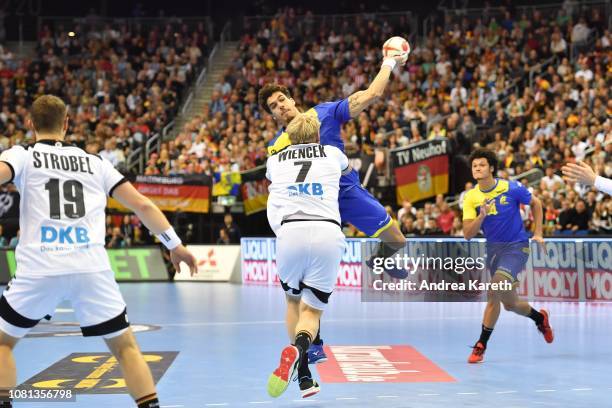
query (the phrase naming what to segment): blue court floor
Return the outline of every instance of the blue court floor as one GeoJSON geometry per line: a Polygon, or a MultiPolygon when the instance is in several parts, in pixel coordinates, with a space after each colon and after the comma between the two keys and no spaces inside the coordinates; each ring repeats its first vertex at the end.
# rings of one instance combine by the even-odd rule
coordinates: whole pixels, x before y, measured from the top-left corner
{"type": "MultiPolygon", "coordinates": [[[[133,283],[121,285],[131,323],[161,326],[159,330],[136,334],[144,352],[177,351],[178,355],[159,382],[158,390],[162,407],[445,407],[485,407],[499,408],[522,407],[612,407],[612,304],[537,303],[535,308],[548,307],[556,337],[552,345],[546,344],[531,320],[504,311],[489,343],[485,364],[468,365],[466,361],[472,344],[478,339],[484,303],[361,303],[359,290],[336,290],[322,324],[322,336],[327,345],[407,345],[413,347],[452,377],[455,382],[386,383],[321,383],[321,393],[310,400],[301,400],[297,384],[292,384],[285,394],[274,401],[266,393],[266,378],[276,366],[280,351],[287,342],[284,324],[284,299],[280,288],[186,282],[182,283],[133,283]]],[[[25,338],[16,348],[19,384],[72,353],[94,353],[106,351],[103,340],[69,336],[57,337],[25,338]]],[[[15,407],[133,407],[132,399],[126,394],[78,395],[76,403],[17,403],[15,407]]],[[[53,322],[74,321],[69,304],[60,305],[53,322]]]]}

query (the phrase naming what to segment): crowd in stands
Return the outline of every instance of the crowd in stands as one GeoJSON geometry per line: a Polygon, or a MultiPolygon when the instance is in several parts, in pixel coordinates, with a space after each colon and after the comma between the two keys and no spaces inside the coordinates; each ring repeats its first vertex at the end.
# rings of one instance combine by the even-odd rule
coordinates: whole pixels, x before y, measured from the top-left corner
{"type": "MultiPolygon", "coordinates": [[[[609,84],[612,68],[610,57],[611,35],[601,8],[574,9],[569,5],[546,13],[533,9],[522,12],[510,6],[500,12],[486,11],[473,18],[459,12],[437,20],[424,40],[415,42],[407,66],[396,71],[382,99],[344,125],[341,133],[348,149],[358,149],[369,154],[440,136],[449,138],[453,155],[467,155],[476,146],[489,147],[498,153],[501,178],[515,177],[536,168],[546,175],[536,186],[521,179],[544,204],[546,234],[610,233],[612,229],[612,199],[580,185],[569,185],[559,177],[562,163],[583,159],[601,175],[612,176],[612,103],[609,84]]],[[[175,139],[164,142],[159,152],[147,158],[146,175],[206,174],[218,178],[220,174],[249,169],[266,162],[266,146],[279,129],[272,117],[257,105],[257,90],[266,83],[275,82],[289,87],[298,106],[305,109],[322,102],[344,98],[368,85],[381,65],[381,44],[392,35],[408,36],[409,23],[402,15],[393,20],[370,14],[336,20],[334,27],[322,25],[312,14],[300,15],[288,7],[269,20],[254,25],[243,34],[230,66],[214,89],[211,101],[181,129],[175,139]]],[[[28,101],[39,92],[59,92],[77,113],[70,137],[117,163],[125,157],[126,150],[163,125],[176,110],[179,84],[185,87],[197,58],[206,52],[207,40],[202,30],[173,37],[173,30],[161,29],[140,37],[123,30],[103,31],[89,39],[68,37],[64,29],[40,34],[40,61],[34,70],[14,69],[11,78],[4,78],[1,68],[2,100],[0,147],[24,140],[23,119],[28,101]],[[73,50],[78,55],[75,70],[71,64],[73,50]]],[[[454,207],[438,196],[433,203],[404,203],[397,213],[394,205],[387,209],[407,235],[461,235],[461,196],[454,207]]],[[[527,227],[533,226],[533,213],[527,205],[520,210],[527,227]]],[[[346,235],[360,235],[350,225],[346,235]]],[[[227,231],[218,237],[226,241],[227,231]]]]}
{"type": "Polygon", "coordinates": [[[67,133],[67,140],[108,159],[116,166],[122,166],[131,151],[139,146],[176,116],[182,95],[189,86],[211,47],[207,29],[203,21],[192,25],[173,20],[150,25],[133,23],[107,24],[100,28],[86,24],[71,26],[42,27],[38,35],[36,58],[19,60],[12,59],[0,60],[0,151],[15,144],[31,142],[32,134],[25,122],[29,106],[37,96],[48,93],[61,97],[69,107],[70,127],[67,133]]]}
{"type": "MultiPolygon", "coordinates": [[[[611,199],[577,185],[567,185],[560,177],[560,166],[567,161],[586,160],[601,175],[612,175],[610,161],[612,133],[611,128],[612,103],[608,86],[612,69],[609,50],[612,39],[601,9],[572,10],[570,6],[558,9],[552,14],[534,10],[520,13],[510,7],[498,13],[486,12],[477,18],[449,17],[434,25],[424,42],[415,44],[407,66],[397,71],[384,96],[379,102],[343,126],[342,136],[347,145],[367,152],[390,149],[438,136],[450,138],[454,154],[468,154],[474,146],[484,146],[496,150],[500,163],[499,177],[509,178],[537,168],[546,174],[541,184],[528,187],[545,203],[546,235],[558,233],[610,232],[611,199]],[[580,200],[587,200],[586,210],[581,212],[580,200]]],[[[336,27],[319,27],[312,15],[297,15],[293,9],[285,9],[274,18],[244,35],[230,67],[216,86],[209,105],[186,125],[177,139],[166,146],[159,157],[150,162],[150,171],[162,173],[202,172],[210,175],[232,169],[247,169],[265,162],[267,143],[279,129],[273,118],[256,105],[256,92],[264,83],[275,82],[289,87],[298,106],[306,109],[321,102],[343,98],[367,86],[380,67],[380,46],[390,35],[402,33],[393,24],[365,15],[347,19],[336,27]]],[[[451,209],[439,198],[417,210],[401,211],[397,220],[407,234],[461,234],[460,208],[451,209]]],[[[531,226],[533,216],[528,206],[521,210],[526,224],[531,226]]]]}

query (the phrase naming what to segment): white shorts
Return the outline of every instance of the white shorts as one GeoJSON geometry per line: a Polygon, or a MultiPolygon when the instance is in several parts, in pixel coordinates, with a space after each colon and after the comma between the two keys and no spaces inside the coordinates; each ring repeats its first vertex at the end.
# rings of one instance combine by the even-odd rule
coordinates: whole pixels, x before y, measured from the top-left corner
{"type": "Polygon", "coordinates": [[[21,275],[12,279],[0,299],[0,330],[13,337],[20,338],[24,336],[44,317],[53,314],[57,305],[64,300],[70,301],[84,336],[101,336],[108,338],[117,336],[126,331],[129,326],[126,311],[126,305],[119,290],[112,271],[48,276],[25,276],[21,275]]]}
{"type": "Polygon", "coordinates": [[[323,310],[327,304],[336,282],[341,259],[345,250],[346,244],[345,238],[339,226],[333,223],[325,221],[297,221],[295,222],[286,222],[279,228],[276,244],[276,257],[277,269],[281,284],[287,295],[299,297],[308,305],[319,310],[323,310]]]}

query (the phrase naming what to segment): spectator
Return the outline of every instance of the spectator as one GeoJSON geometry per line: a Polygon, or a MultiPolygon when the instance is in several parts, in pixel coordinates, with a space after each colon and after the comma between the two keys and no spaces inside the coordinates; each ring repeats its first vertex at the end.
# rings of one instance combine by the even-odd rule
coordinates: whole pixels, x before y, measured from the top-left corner
{"type": "Polygon", "coordinates": [[[566,231],[571,230],[572,226],[570,222],[571,209],[570,205],[570,201],[566,199],[562,201],[561,208],[559,212],[556,228],[559,232],[563,233],[566,231]]]}
{"type": "Polygon", "coordinates": [[[231,240],[230,239],[229,234],[226,228],[221,228],[219,231],[219,237],[216,243],[219,245],[227,245],[231,244],[231,240]]]}
{"type": "Polygon", "coordinates": [[[442,233],[447,235],[451,233],[451,232],[455,217],[454,211],[450,209],[448,203],[442,202],[440,209],[440,214],[437,218],[437,226],[442,232],[442,233]]]}
{"type": "Polygon", "coordinates": [[[126,246],[122,232],[120,227],[113,227],[111,231],[111,233],[110,237],[107,237],[108,241],[106,247],[109,248],[122,248],[126,246]]]}
{"type": "Polygon", "coordinates": [[[112,138],[104,141],[104,149],[99,152],[100,156],[110,161],[113,166],[117,167],[121,163],[125,162],[125,158],[123,152],[117,148],[116,141],[112,138]]]}
{"type": "Polygon", "coordinates": [[[416,209],[412,206],[412,203],[408,200],[403,200],[402,204],[402,208],[399,209],[397,215],[398,213],[398,219],[402,220],[405,216],[415,217],[416,213],[416,209]]]}
{"type": "Polygon", "coordinates": [[[405,215],[399,219],[403,220],[402,221],[400,229],[403,234],[406,235],[414,235],[416,229],[414,219],[409,215],[405,215]]]}
{"type": "Polygon", "coordinates": [[[585,17],[581,17],[578,23],[572,28],[571,37],[572,44],[580,44],[585,43],[590,33],[590,29],[587,26],[585,17]]]}
{"type": "Polygon", "coordinates": [[[240,230],[237,224],[235,223],[231,214],[227,213],[224,217],[224,228],[228,236],[230,241],[229,243],[235,244],[239,244],[241,236],[240,230]]]}
{"type": "Polygon", "coordinates": [[[600,234],[608,235],[612,233],[612,201],[608,200],[607,202],[598,202],[595,208],[592,219],[593,231],[600,234]]]}
{"type": "Polygon", "coordinates": [[[454,218],[452,227],[450,235],[454,237],[463,237],[463,227],[459,217],[455,217],[457,218],[454,218]]]}
{"type": "Polygon", "coordinates": [[[590,225],[590,218],[584,200],[580,199],[576,204],[575,208],[571,208],[569,211],[568,224],[569,229],[565,231],[575,235],[585,235],[588,233],[590,225]]]}
{"type": "Polygon", "coordinates": [[[551,191],[555,189],[558,189],[564,185],[564,181],[559,175],[555,173],[553,168],[547,167],[545,171],[546,175],[541,179],[540,184],[540,188],[544,191],[551,191]]]}

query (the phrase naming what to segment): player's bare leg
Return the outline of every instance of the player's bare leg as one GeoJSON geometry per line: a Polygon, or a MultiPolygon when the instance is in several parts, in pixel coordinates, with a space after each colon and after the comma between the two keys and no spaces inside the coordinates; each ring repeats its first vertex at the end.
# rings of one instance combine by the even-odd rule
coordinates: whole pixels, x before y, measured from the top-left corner
{"type": "Polygon", "coordinates": [[[291,336],[291,328],[293,327],[293,333],[294,341],[281,352],[281,357],[279,367],[273,372],[268,381],[268,392],[271,397],[279,397],[287,388],[289,383],[297,373],[303,398],[309,397],[319,392],[319,385],[312,379],[312,375],[308,367],[308,356],[307,352],[319,329],[319,324],[322,311],[309,306],[302,301],[298,302],[289,302],[290,297],[287,296],[288,303],[287,316],[287,329],[291,336]],[[293,308],[296,306],[292,303],[297,303],[299,310],[299,316],[295,325],[293,325],[293,308]]]}
{"type": "Polygon", "coordinates": [[[299,306],[300,308],[300,316],[295,333],[295,344],[300,353],[300,359],[298,367],[298,379],[302,397],[305,398],[312,396],[318,393],[320,389],[318,384],[313,378],[308,366],[308,356],[307,352],[313,341],[316,337],[319,330],[320,322],[322,311],[311,307],[302,301],[299,306]]]}
{"type": "MultiPolygon", "coordinates": [[[[538,329],[543,335],[546,342],[551,344],[554,339],[553,331],[549,323],[548,312],[543,309],[538,312],[526,301],[520,298],[514,284],[511,290],[490,291],[488,295],[488,302],[484,314],[481,337],[474,347],[472,353],[467,361],[473,363],[482,362],[487,345],[488,340],[498,319],[500,312],[500,304],[503,304],[505,310],[513,312],[530,318],[535,322],[538,329]]],[[[500,283],[507,282],[511,284],[514,281],[504,274],[496,273],[492,279],[492,283],[500,283]]]]}
{"type": "Polygon", "coordinates": [[[393,248],[396,252],[403,248],[406,242],[406,239],[396,224],[397,223],[392,223],[389,227],[381,232],[378,237],[382,242],[393,248]]]}
{"type": "MultiPolygon", "coordinates": [[[[502,298],[504,291],[490,290],[487,295],[487,304],[484,312],[483,321],[481,329],[481,334],[479,339],[474,346],[471,354],[468,359],[468,363],[478,363],[483,361],[486,348],[489,339],[500,315],[502,298]]],[[[492,283],[512,282],[505,274],[496,273],[491,280],[492,283]]]]}
{"type": "Polygon", "coordinates": [[[131,395],[137,403],[139,407],[158,407],[156,388],[153,379],[150,369],[144,359],[131,329],[130,328],[120,335],[109,339],[105,339],[106,343],[120,365],[128,389],[131,395]]]}
{"type": "Polygon", "coordinates": [[[539,330],[547,343],[552,343],[554,339],[554,334],[549,322],[549,315],[547,311],[543,309],[539,311],[535,310],[527,301],[520,299],[515,288],[514,290],[502,294],[502,302],[506,310],[511,311],[523,316],[528,317],[533,320],[539,330]]]}
{"type": "MultiPolygon", "coordinates": [[[[494,291],[492,290],[488,292],[488,300],[487,305],[485,309],[483,320],[483,325],[491,329],[492,330],[495,326],[499,317],[501,310],[502,291],[494,291]]],[[[509,278],[502,274],[496,273],[491,280],[492,283],[497,283],[499,284],[507,281],[512,282],[509,278]]]]}
{"type": "Polygon", "coordinates": [[[290,343],[294,344],[296,332],[296,328],[300,315],[300,298],[292,296],[286,295],[287,304],[286,323],[290,343]]]}
{"type": "Polygon", "coordinates": [[[319,328],[319,323],[322,313],[322,311],[311,307],[303,302],[299,302],[299,319],[295,329],[296,340],[297,342],[297,334],[301,332],[306,333],[310,336],[311,341],[315,338],[319,328]]]}
{"type": "Polygon", "coordinates": [[[9,397],[9,391],[15,388],[16,384],[16,366],[13,354],[13,350],[19,339],[10,336],[1,331],[0,332],[0,407],[6,406],[10,408],[9,397]]]}

